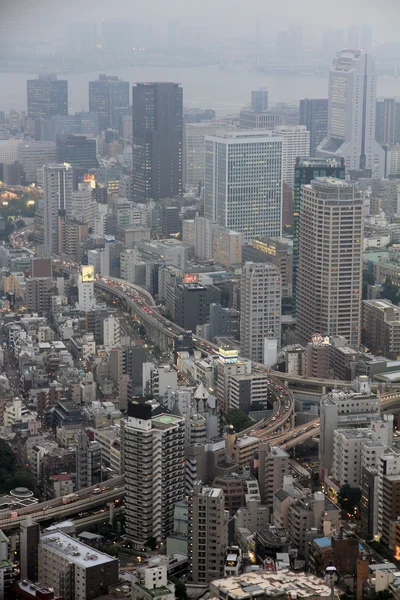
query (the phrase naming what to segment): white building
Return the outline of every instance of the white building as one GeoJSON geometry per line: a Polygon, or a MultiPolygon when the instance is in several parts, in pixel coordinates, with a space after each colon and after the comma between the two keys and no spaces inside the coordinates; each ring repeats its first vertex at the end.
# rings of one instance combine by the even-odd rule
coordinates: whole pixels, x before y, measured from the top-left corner
{"type": "Polygon", "coordinates": [[[275,127],[274,132],[276,135],[282,138],[282,172],[283,181],[292,188],[294,187],[294,178],[296,157],[306,157],[310,156],[310,133],[305,125],[289,126],[283,125],[281,126],[275,127]]]}
{"type": "Polygon", "coordinates": [[[75,219],[80,222],[88,224],[91,227],[93,227],[98,213],[98,204],[94,199],[92,194],[93,190],[90,185],[90,182],[78,184],[78,190],[73,192],[71,196],[71,202],[66,206],[68,219],[75,219]]]}
{"type": "Polygon", "coordinates": [[[246,262],[242,270],[241,285],[240,329],[241,349],[241,355],[259,363],[264,363],[265,338],[276,338],[278,347],[281,341],[281,277],[276,266],[269,263],[260,263],[246,262]]]}
{"type": "Polygon", "coordinates": [[[65,211],[71,200],[73,189],[73,174],[71,166],[67,164],[49,164],[44,167],[43,173],[44,177],[44,242],[50,251],[54,252],[58,252],[59,245],[58,218],[59,211],[65,211]]]}
{"type": "Polygon", "coordinates": [[[56,144],[53,142],[31,141],[33,142],[25,142],[18,145],[17,153],[18,155],[18,162],[21,164],[25,174],[25,182],[28,183],[36,182],[37,174],[38,169],[44,165],[49,164],[53,164],[56,160],[56,144]]]}
{"type": "Polygon", "coordinates": [[[106,219],[108,212],[108,204],[98,204],[97,207],[98,212],[94,220],[94,224],[93,233],[98,236],[103,237],[106,233],[106,219]]]}
{"type": "Polygon", "coordinates": [[[184,455],[185,447],[185,420],[181,417],[163,414],[153,417],[150,404],[132,403],[128,405],[127,419],[121,422],[121,468],[125,476],[125,490],[126,534],[138,548],[142,548],[148,539],[153,537],[159,540],[165,539],[174,529],[174,504],[183,498],[185,475],[184,455]]]}
{"type": "Polygon", "coordinates": [[[9,139],[7,140],[0,140],[0,164],[12,164],[17,161],[18,157],[18,147],[21,143],[21,139],[9,139]]]}
{"type": "Polygon", "coordinates": [[[228,229],[244,233],[246,242],[258,237],[277,237],[281,236],[282,186],[282,138],[264,130],[253,130],[228,133],[223,136],[206,136],[205,177],[204,217],[228,229]]]}
{"type": "Polygon", "coordinates": [[[120,323],[118,318],[113,315],[109,315],[103,322],[103,345],[108,349],[119,345],[121,336],[120,333],[120,323]]]}
{"type": "Polygon", "coordinates": [[[82,275],[79,275],[78,282],[78,303],[80,308],[85,311],[90,310],[93,306],[95,301],[94,290],[94,282],[92,281],[87,282],[82,280],[82,275]]]}
{"type": "Polygon", "coordinates": [[[380,408],[380,399],[374,394],[372,394],[369,382],[367,376],[360,376],[355,385],[355,389],[334,390],[322,397],[320,405],[320,434],[319,455],[321,466],[326,472],[330,471],[333,464],[334,434],[335,430],[344,429],[351,427],[364,427],[370,424],[372,416],[379,414],[380,408]]]}
{"type": "Polygon", "coordinates": [[[124,250],[120,255],[120,277],[128,282],[134,283],[136,278],[136,272],[137,266],[140,262],[137,248],[124,250]]]}
{"type": "Polygon", "coordinates": [[[55,593],[62,596],[66,600],[90,600],[108,592],[108,586],[118,583],[119,569],[119,560],[84,544],[77,539],[58,530],[42,534],[40,539],[38,557],[39,580],[43,586],[54,588],[55,593]]]}
{"type": "Polygon", "coordinates": [[[147,393],[152,395],[156,398],[161,398],[166,394],[168,390],[176,391],[178,384],[178,372],[169,365],[157,366],[150,362],[148,362],[143,364],[142,371],[143,393],[147,393]]]}
{"type": "Polygon", "coordinates": [[[169,582],[167,576],[167,565],[162,563],[160,558],[155,558],[150,561],[149,566],[140,568],[137,569],[137,579],[132,585],[132,600],[152,600],[155,596],[160,600],[175,600],[175,585],[169,582]]]}
{"type": "Polygon", "coordinates": [[[339,53],[334,60],[330,71],[329,86],[328,121],[328,136],[319,146],[317,152],[320,156],[331,157],[345,157],[346,169],[372,169],[373,177],[383,177],[385,164],[384,151],[375,138],[376,96],[376,74],[375,65],[371,55],[363,53],[359,50],[345,50],[339,53]]]}
{"type": "Polygon", "coordinates": [[[400,172],[400,144],[397,144],[386,149],[385,173],[385,177],[394,176],[399,176],[400,172]]]}
{"type": "Polygon", "coordinates": [[[183,179],[185,187],[192,186],[204,185],[205,142],[205,135],[215,135],[224,134],[237,129],[235,125],[229,125],[222,123],[186,123],[184,126],[183,143],[183,179]]]}

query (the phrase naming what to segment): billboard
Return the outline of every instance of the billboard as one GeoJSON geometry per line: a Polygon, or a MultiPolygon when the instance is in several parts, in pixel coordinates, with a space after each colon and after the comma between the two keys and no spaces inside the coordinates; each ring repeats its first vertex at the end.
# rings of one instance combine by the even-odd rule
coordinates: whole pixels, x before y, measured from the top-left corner
{"type": "Polygon", "coordinates": [[[234,364],[238,362],[238,351],[239,350],[220,347],[219,350],[219,359],[226,364],[234,364]]]}
{"type": "Polygon", "coordinates": [[[197,274],[187,274],[183,276],[183,282],[186,283],[198,283],[199,277],[197,274]]]}

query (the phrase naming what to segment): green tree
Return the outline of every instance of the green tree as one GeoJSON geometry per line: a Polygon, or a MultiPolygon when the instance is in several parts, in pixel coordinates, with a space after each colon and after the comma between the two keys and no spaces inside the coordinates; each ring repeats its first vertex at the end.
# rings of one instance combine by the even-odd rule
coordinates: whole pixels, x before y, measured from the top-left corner
{"type": "Polygon", "coordinates": [[[381,289],[380,296],[382,298],[390,300],[394,305],[398,305],[400,300],[400,287],[392,283],[391,278],[387,277],[381,289]]]}
{"type": "MultiPolygon", "coordinates": [[[[171,580],[175,585],[175,598],[178,600],[188,600],[189,596],[188,598],[187,589],[185,583],[180,579],[172,576],[171,580]]],[[[383,599],[381,600],[385,600],[387,599],[383,599]]]]}
{"type": "Polygon", "coordinates": [[[349,514],[354,514],[355,510],[358,506],[361,499],[361,489],[352,487],[348,484],[344,484],[340,489],[338,496],[338,504],[342,510],[349,514]]]}
{"type": "Polygon", "coordinates": [[[229,425],[233,425],[234,428],[237,433],[253,425],[254,421],[247,416],[242,410],[238,409],[231,409],[226,412],[224,416],[225,423],[229,425]]]}
{"type": "Polygon", "coordinates": [[[363,270],[362,279],[362,299],[365,300],[367,299],[368,287],[368,285],[373,285],[375,284],[375,280],[374,276],[372,272],[367,270],[363,270]]]}
{"type": "Polygon", "coordinates": [[[390,590],[386,589],[379,591],[376,596],[376,599],[379,600],[391,600],[394,598],[393,594],[390,590]]]}

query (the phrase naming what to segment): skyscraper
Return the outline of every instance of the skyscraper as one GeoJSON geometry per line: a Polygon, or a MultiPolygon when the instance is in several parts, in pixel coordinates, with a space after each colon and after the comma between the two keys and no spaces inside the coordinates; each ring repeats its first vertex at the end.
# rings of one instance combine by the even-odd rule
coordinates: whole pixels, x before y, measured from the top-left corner
{"type": "Polygon", "coordinates": [[[79,433],[78,442],[76,449],[76,489],[79,490],[101,483],[102,479],[102,449],[101,444],[97,441],[91,441],[84,431],[79,433]]]}
{"type": "Polygon", "coordinates": [[[376,125],[375,132],[377,142],[383,146],[386,145],[391,146],[400,143],[400,102],[393,98],[378,98],[376,104],[376,125]]]}
{"type": "Polygon", "coordinates": [[[205,192],[204,211],[205,217],[225,227],[245,234],[245,241],[250,241],[257,237],[279,237],[281,233],[282,169],[282,138],[270,132],[258,130],[232,132],[224,135],[206,136],[205,175],[205,192]]]}
{"type": "Polygon", "coordinates": [[[356,50],[343,50],[334,60],[330,71],[329,88],[328,119],[328,131],[327,138],[318,146],[318,154],[325,157],[345,157],[346,169],[372,169],[374,177],[381,177],[384,173],[384,151],[376,141],[375,136],[376,97],[376,77],[375,66],[371,56],[356,50]]]}
{"type": "Polygon", "coordinates": [[[323,58],[331,60],[334,55],[338,52],[342,50],[345,45],[344,42],[343,29],[328,29],[323,32],[322,43],[321,49],[323,58]]]}
{"type": "Polygon", "coordinates": [[[44,182],[43,180],[44,196],[44,242],[50,252],[57,252],[59,247],[58,232],[58,215],[60,210],[65,211],[68,204],[71,200],[73,189],[73,172],[70,164],[49,164],[44,166],[43,172],[44,182]]]}
{"type": "Polygon", "coordinates": [[[260,263],[246,262],[242,270],[241,283],[240,326],[241,355],[256,362],[263,363],[266,356],[266,339],[275,337],[279,348],[281,339],[281,279],[279,271],[275,265],[268,263],[260,263]]]}
{"type": "Polygon", "coordinates": [[[60,138],[57,142],[58,162],[61,163],[69,163],[74,168],[85,169],[87,172],[91,169],[96,169],[98,165],[96,153],[96,140],[88,138],[82,135],[67,135],[69,136],[60,138]]]}
{"type": "Polygon", "coordinates": [[[100,74],[98,80],[89,82],[89,111],[98,113],[99,117],[99,129],[103,131],[109,128],[118,129],[122,129],[122,116],[129,110],[129,82],[122,81],[116,76],[108,76],[104,74],[100,74]]]}
{"type": "Polygon", "coordinates": [[[37,80],[27,80],[27,101],[28,117],[35,118],[49,118],[54,115],[68,115],[68,82],[65,80],[57,80],[56,74],[50,74],[46,75],[40,74],[37,80]]]}
{"type": "Polygon", "coordinates": [[[293,189],[294,183],[294,170],[295,162],[297,157],[310,156],[310,134],[305,125],[291,126],[284,125],[280,126],[277,126],[274,131],[275,135],[282,137],[282,178],[284,183],[293,189]]]}
{"type": "Polygon", "coordinates": [[[142,548],[149,538],[164,539],[173,530],[174,520],[174,504],[184,496],[184,460],[185,438],[185,420],[181,417],[163,414],[152,417],[150,404],[132,403],[128,405],[127,417],[121,424],[121,459],[122,471],[125,475],[125,486],[126,534],[138,548],[142,548]]]}
{"type": "Polygon", "coordinates": [[[347,44],[347,48],[351,51],[355,51],[360,50],[360,30],[359,26],[353,23],[348,29],[347,44]]]}
{"type": "Polygon", "coordinates": [[[157,83],[139,83],[134,85],[132,94],[133,114],[133,154],[134,196],[137,201],[157,200],[182,195],[182,173],[183,159],[182,155],[183,105],[183,93],[182,88],[179,84],[173,83],[155,82],[157,83]]]}
{"type": "Polygon", "coordinates": [[[263,112],[268,110],[268,92],[266,88],[260,88],[260,89],[252,91],[251,96],[251,110],[258,113],[263,112]]]}
{"type": "Polygon", "coordinates": [[[310,185],[303,185],[301,189],[300,215],[299,254],[297,277],[297,294],[296,307],[298,336],[302,343],[307,344],[314,334],[345,337],[351,346],[358,347],[360,343],[361,314],[362,265],[363,217],[363,200],[361,192],[351,184],[338,179],[322,177],[314,180],[310,185]]]}
{"type": "Polygon", "coordinates": [[[188,552],[190,579],[193,583],[207,584],[214,579],[222,578],[224,574],[225,557],[228,541],[228,523],[229,513],[225,509],[225,497],[222,489],[202,486],[201,482],[195,482],[194,487],[189,499],[188,524],[188,552]]]}
{"type": "Polygon", "coordinates": [[[344,159],[304,158],[297,158],[295,167],[294,202],[293,225],[293,261],[292,300],[293,314],[296,310],[296,298],[297,272],[299,256],[299,235],[300,213],[301,185],[309,185],[312,181],[318,177],[332,177],[345,180],[345,170],[344,159]]]}
{"type": "Polygon", "coordinates": [[[300,125],[305,125],[310,134],[310,156],[314,157],[318,146],[327,137],[328,119],[328,99],[307,99],[300,100],[300,125]]]}

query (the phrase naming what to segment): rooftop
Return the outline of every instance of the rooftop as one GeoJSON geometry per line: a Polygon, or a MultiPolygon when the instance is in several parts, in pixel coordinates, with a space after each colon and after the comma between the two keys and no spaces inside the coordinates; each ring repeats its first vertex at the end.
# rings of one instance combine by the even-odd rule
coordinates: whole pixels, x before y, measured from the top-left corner
{"type": "Polygon", "coordinates": [[[91,547],[60,531],[52,533],[41,534],[40,545],[51,548],[52,551],[59,555],[69,559],[72,562],[84,567],[90,567],[110,562],[116,560],[116,559],[97,550],[95,551],[91,547]]]}
{"type": "Polygon", "coordinates": [[[165,413],[152,417],[152,423],[157,425],[168,426],[177,425],[183,421],[182,417],[177,416],[170,414],[163,414],[165,413]]]}

